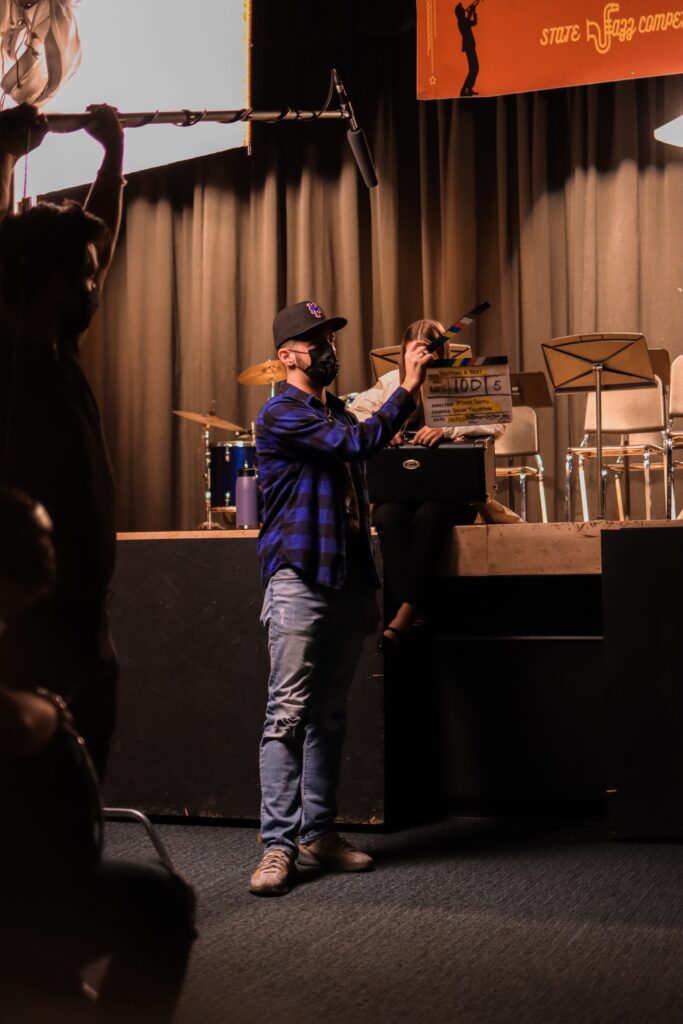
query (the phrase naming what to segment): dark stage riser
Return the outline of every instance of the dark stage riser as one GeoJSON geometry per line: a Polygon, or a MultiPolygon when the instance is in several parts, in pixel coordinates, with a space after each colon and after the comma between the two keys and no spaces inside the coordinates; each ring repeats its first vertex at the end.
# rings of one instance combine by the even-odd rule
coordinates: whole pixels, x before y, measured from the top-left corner
{"type": "Polygon", "coordinates": [[[435,587],[431,617],[433,636],[428,648],[386,660],[386,744],[391,773],[387,770],[387,803],[389,817],[400,817],[410,809],[415,818],[428,793],[443,811],[461,814],[560,814],[601,816],[604,800],[600,577],[584,576],[441,578],[435,587]],[[410,771],[397,772],[397,747],[410,744],[411,733],[402,708],[418,700],[419,722],[429,745],[421,739],[422,755],[431,767],[431,785],[412,786],[410,771]]]}
{"type": "Polygon", "coordinates": [[[603,596],[605,611],[605,675],[608,733],[608,802],[611,822],[618,833],[631,836],[682,837],[683,829],[683,529],[644,529],[603,535],[603,596]]]}
{"type": "MultiPolygon", "coordinates": [[[[259,620],[262,597],[255,538],[234,533],[186,538],[119,540],[111,624],[121,664],[118,719],[104,796],[108,806],[131,806],[159,815],[257,820],[259,813],[258,753],[267,692],[268,664],[266,633],[259,620]]],[[[375,638],[368,639],[351,691],[348,734],[339,793],[339,817],[347,822],[380,822],[384,820],[383,682],[375,638]]]]}
{"type": "MultiPolygon", "coordinates": [[[[536,811],[553,813],[578,804],[601,808],[604,796],[600,576],[442,577],[435,588],[432,612],[433,634],[423,647],[378,653],[376,638],[369,638],[352,687],[348,732],[339,796],[339,819],[346,822],[395,825],[452,810],[468,813],[536,811]]],[[[261,594],[254,537],[235,533],[120,540],[112,622],[122,667],[118,723],[105,793],[109,805],[131,805],[155,814],[257,820],[259,811],[258,748],[265,707],[268,666],[266,635],[259,621],[261,594]]]]}
{"type": "MultiPolygon", "coordinates": [[[[473,544],[469,566],[481,566],[481,543],[486,539],[491,575],[443,576],[435,584],[431,612],[432,636],[419,648],[404,647],[379,654],[375,638],[369,638],[353,685],[339,802],[340,821],[392,825],[441,813],[609,813],[614,834],[683,836],[683,644],[679,590],[683,572],[683,523],[621,529],[552,524],[544,528],[459,528],[460,545],[473,544]],[[575,573],[526,576],[496,574],[496,566],[538,561],[539,544],[552,558],[555,535],[575,573]],[[594,570],[601,541],[603,576],[594,570]]],[[[254,537],[232,534],[121,539],[112,618],[122,668],[118,722],[105,794],[108,804],[135,806],[155,814],[257,820],[259,811],[258,748],[265,705],[268,665],[265,632],[259,622],[261,596],[254,537]]]]}

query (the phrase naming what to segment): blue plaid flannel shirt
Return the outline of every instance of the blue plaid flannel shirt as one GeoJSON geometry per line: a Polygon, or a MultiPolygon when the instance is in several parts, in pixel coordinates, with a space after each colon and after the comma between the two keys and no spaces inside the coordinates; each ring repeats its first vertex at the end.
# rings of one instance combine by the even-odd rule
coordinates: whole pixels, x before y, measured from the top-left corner
{"type": "Polygon", "coordinates": [[[358,499],[365,568],[369,584],[378,585],[370,543],[369,513],[364,460],[380,451],[391,439],[416,406],[407,390],[399,387],[376,413],[360,424],[340,400],[327,392],[327,404],[291,385],[286,385],[280,393],[269,400],[259,412],[256,424],[256,447],[259,476],[263,499],[263,525],[259,535],[258,546],[264,587],[277,570],[284,567],[294,568],[309,582],[336,588],[343,586],[346,575],[345,497],[346,489],[345,462],[349,464],[358,499]]]}

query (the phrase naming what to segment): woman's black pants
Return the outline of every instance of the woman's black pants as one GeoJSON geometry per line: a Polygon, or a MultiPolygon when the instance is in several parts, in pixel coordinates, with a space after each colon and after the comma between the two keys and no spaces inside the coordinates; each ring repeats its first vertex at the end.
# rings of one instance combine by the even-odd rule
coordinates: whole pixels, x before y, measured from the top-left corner
{"type": "Polygon", "coordinates": [[[392,502],[374,506],[374,522],[379,536],[384,565],[385,603],[390,617],[404,601],[421,609],[426,603],[433,581],[437,563],[445,541],[453,526],[471,524],[478,512],[472,505],[429,502],[418,505],[392,502]]]}

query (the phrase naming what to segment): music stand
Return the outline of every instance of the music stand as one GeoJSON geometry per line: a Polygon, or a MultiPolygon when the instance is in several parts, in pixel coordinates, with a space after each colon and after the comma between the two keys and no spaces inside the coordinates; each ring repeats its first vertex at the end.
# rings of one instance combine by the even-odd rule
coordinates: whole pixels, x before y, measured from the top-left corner
{"type": "Polygon", "coordinates": [[[543,343],[542,348],[551,381],[556,394],[582,393],[596,391],[596,445],[599,509],[598,520],[605,520],[605,495],[603,485],[602,426],[602,391],[607,390],[618,390],[642,387],[655,387],[656,383],[645,339],[642,334],[623,332],[570,336],[543,343]]]}
{"type": "Polygon", "coordinates": [[[393,345],[370,350],[369,356],[373,373],[376,381],[384,374],[392,370],[400,368],[400,346],[393,345]]]}
{"type": "Polygon", "coordinates": [[[527,406],[534,409],[545,408],[551,408],[553,404],[545,374],[541,371],[534,372],[514,373],[510,374],[513,407],[520,406],[527,406]]]}

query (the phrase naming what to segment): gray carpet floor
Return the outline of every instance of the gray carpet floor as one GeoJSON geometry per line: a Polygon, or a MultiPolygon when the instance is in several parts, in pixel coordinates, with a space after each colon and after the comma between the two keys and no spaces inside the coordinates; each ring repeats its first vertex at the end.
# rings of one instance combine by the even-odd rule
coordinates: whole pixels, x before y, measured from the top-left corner
{"type": "MultiPolygon", "coordinates": [[[[323,875],[308,869],[288,896],[272,899],[252,897],[246,887],[259,853],[254,829],[163,824],[159,829],[177,867],[197,888],[200,931],[175,1024],[443,1024],[565,1024],[681,1024],[683,1020],[683,845],[660,843],[615,842],[603,839],[598,830],[527,830],[495,827],[492,823],[461,819],[396,834],[356,834],[348,838],[375,855],[377,870],[363,875],[323,875]]],[[[108,824],[107,853],[146,860],[152,851],[140,825],[108,824]]]]}

